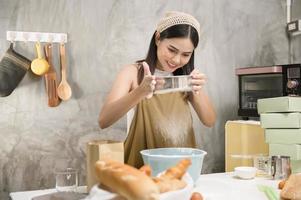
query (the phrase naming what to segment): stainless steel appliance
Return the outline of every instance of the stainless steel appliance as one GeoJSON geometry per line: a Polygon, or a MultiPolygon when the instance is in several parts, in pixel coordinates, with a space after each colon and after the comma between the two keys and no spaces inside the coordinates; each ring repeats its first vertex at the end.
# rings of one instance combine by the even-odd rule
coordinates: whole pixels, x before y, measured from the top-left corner
{"type": "Polygon", "coordinates": [[[259,117],[257,110],[257,100],[263,98],[267,98],[283,96],[301,96],[301,64],[291,64],[287,65],[282,65],[259,67],[252,67],[240,68],[236,69],[236,74],[239,80],[239,104],[238,115],[244,118],[253,117],[259,117]]]}

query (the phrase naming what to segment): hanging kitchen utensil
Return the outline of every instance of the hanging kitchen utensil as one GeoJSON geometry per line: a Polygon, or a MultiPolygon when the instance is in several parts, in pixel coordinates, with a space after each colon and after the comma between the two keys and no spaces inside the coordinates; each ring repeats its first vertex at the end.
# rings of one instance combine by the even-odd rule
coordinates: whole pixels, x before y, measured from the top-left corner
{"type": "Polygon", "coordinates": [[[60,103],[57,92],[57,77],[56,73],[52,60],[52,44],[46,44],[44,47],[44,48],[46,59],[49,64],[49,68],[48,72],[45,73],[45,79],[46,89],[48,97],[48,104],[50,107],[54,107],[58,105],[60,103]]]}
{"type": "Polygon", "coordinates": [[[61,43],[63,44],[60,44],[60,54],[61,72],[61,81],[57,89],[58,94],[59,98],[65,101],[71,98],[72,92],[71,88],[68,83],[66,77],[66,55],[65,44],[61,43]]]}
{"type": "Polygon", "coordinates": [[[13,43],[12,42],[10,46],[8,49],[5,53],[0,62],[0,96],[3,97],[10,95],[17,86],[21,81],[25,75],[30,66],[31,61],[25,57],[18,53],[14,51],[13,47],[13,43]]]}
{"type": "Polygon", "coordinates": [[[41,50],[41,46],[40,42],[37,42],[35,45],[37,53],[38,58],[34,59],[31,64],[31,69],[33,73],[40,76],[46,73],[49,69],[49,64],[42,56],[41,50]]]}

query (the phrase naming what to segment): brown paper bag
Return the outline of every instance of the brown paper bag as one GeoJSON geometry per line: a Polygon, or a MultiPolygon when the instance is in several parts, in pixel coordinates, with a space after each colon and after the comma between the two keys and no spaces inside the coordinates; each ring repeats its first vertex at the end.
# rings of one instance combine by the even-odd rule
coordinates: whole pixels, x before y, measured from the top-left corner
{"type": "Polygon", "coordinates": [[[98,182],[95,171],[95,163],[100,159],[107,157],[114,159],[121,162],[124,162],[124,146],[123,142],[114,141],[110,140],[94,140],[96,141],[92,141],[87,144],[87,185],[88,193],[92,187],[98,182]]]}

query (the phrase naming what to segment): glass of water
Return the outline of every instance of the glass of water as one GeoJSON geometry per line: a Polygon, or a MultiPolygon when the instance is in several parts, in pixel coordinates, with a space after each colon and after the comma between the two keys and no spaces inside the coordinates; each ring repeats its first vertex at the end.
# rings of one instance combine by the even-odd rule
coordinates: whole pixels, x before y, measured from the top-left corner
{"type": "Polygon", "coordinates": [[[56,181],[56,190],[62,192],[76,192],[78,185],[78,171],[75,169],[71,168],[67,168],[64,170],[59,170],[55,171],[56,181]]]}

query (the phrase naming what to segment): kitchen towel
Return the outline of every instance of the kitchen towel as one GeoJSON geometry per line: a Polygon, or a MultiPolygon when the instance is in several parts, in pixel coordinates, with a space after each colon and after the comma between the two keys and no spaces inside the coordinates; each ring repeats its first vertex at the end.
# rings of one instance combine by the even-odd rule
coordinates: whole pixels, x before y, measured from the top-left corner
{"type": "Polygon", "coordinates": [[[12,42],[10,46],[4,55],[0,62],[0,96],[3,97],[10,95],[13,91],[16,88],[23,78],[30,66],[31,62],[30,60],[13,50],[13,44],[12,42]]]}

